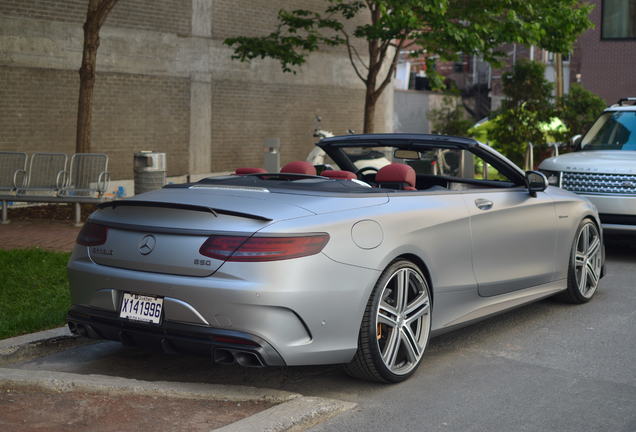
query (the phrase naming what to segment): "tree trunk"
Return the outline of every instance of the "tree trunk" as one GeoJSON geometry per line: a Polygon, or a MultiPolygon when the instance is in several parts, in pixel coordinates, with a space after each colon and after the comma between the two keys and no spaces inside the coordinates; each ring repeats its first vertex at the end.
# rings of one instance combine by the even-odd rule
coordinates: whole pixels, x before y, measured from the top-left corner
{"type": "Polygon", "coordinates": [[[374,94],[375,92],[372,87],[367,86],[365,98],[364,115],[363,133],[373,133],[375,125],[375,114],[376,98],[374,94]]]}
{"type": "Polygon", "coordinates": [[[91,151],[92,106],[93,98],[93,90],[95,82],[95,75],[97,51],[100,43],[99,32],[108,14],[118,0],[89,0],[86,20],[84,24],[84,40],[82,62],[79,72],[80,78],[76,136],[76,153],[86,153],[91,151]]]}
{"type": "Polygon", "coordinates": [[[76,153],[86,153],[90,152],[91,142],[91,132],[93,91],[95,82],[95,73],[97,50],[99,46],[99,29],[94,18],[89,15],[84,25],[84,42],[82,62],[79,72],[80,78],[80,83],[77,122],[76,147],[76,153]]]}

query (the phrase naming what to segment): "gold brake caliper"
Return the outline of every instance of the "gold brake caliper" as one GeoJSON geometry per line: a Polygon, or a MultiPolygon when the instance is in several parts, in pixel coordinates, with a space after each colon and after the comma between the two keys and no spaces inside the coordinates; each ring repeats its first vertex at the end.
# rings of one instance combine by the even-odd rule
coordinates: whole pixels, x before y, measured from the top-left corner
{"type": "Polygon", "coordinates": [[[382,337],[382,326],[381,324],[377,324],[377,328],[376,337],[379,341],[382,337]]]}

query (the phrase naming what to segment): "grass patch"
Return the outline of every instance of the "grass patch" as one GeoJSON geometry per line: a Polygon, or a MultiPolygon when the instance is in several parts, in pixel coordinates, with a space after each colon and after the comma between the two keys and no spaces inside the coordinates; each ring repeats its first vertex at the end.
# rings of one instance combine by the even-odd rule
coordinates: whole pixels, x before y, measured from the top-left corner
{"type": "Polygon", "coordinates": [[[70,254],[66,253],[45,251],[40,249],[17,249],[13,250],[0,250],[0,339],[61,326],[65,323],[65,317],[70,305],[70,296],[66,271],[66,267],[70,254]]]}

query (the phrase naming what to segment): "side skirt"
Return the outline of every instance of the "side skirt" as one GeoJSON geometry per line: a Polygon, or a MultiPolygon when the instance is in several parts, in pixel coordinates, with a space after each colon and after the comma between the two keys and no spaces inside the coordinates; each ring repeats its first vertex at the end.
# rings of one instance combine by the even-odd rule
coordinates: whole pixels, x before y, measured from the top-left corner
{"type": "MultiPolygon", "coordinates": [[[[534,287],[492,297],[480,297],[475,290],[438,295],[435,307],[438,311],[449,311],[434,322],[431,336],[436,336],[510,310],[539,300],[550,296],[566,289],[567,285],[567,278],[534,287]]],[[[436,314],[434,309],[432,317],[436,318],[436,314]]]]}

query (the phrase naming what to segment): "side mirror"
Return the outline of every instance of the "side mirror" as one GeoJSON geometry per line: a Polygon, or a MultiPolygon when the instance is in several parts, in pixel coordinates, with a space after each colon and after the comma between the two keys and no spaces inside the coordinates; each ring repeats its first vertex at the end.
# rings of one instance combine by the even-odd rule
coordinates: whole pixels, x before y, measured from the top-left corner
{"type": "Polygon", "coordinates": [[[526,171],[526,182],[529,192],[532,197],[536,197],[537,193],[546,190],[549,185],[547,177],[542,173],[538,171],[526,171]]]}
{"type": "Polygon", "coordinates": [[[576,134],[578,135],[573,136],[570,140],[571,147],[575,150],[577,150],[579,149],[581,144],[582,136],[581,134],[576,134]]]}

